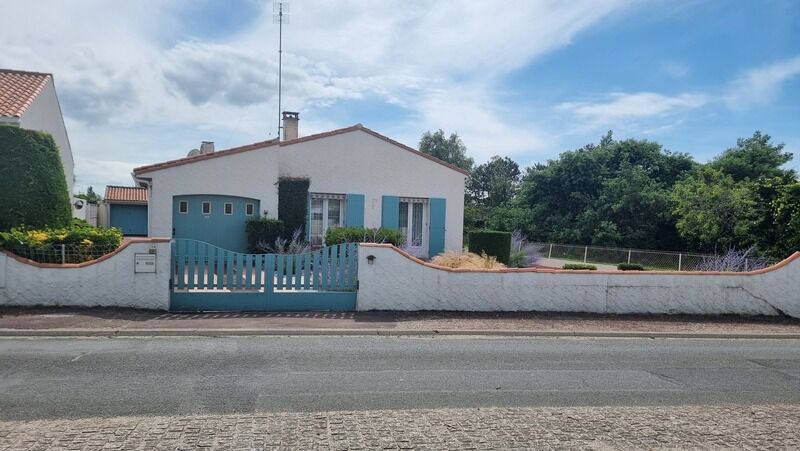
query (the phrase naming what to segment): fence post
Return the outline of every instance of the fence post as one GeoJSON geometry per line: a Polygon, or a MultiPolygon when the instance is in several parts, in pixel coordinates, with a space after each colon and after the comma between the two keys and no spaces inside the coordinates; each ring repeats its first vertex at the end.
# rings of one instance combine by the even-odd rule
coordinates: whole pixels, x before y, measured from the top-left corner
{"type": "Polygon", "coordinates": [[[552,244],[551,242],[549,246],[548,259],[551,259],[552,250],[553,246],[553,242],[552,244]]]}
{"type": "Polygon", "coordinates": [[[679,253],[678,270],[679,271],[683,270],[682,269],[682,255],[683,254],[679,253]]]}
{"type": "Polygon", "coordinates": [[[630,264],[631,262],[631,250],[630,248],[628,252],[627,263],[630,264]]]}
{"type": "Polygon", "coordinates": [[[745,266],[745,272],[748,272],[748,260],[750,259],[746,258],[745,258],[744,262],[745,266]]]}
{"type": "Polygon", "coordinates": [[[65,245],[63,244],[60,245],[61,249],[61,263],[64,264],[65,264],[65,245]]]}
{"type": "Polygon", "coordinates": [[[588,250],[588,246],[586,246],[585,249],[583,263],[586,263],[587,259],[588,250]]]}

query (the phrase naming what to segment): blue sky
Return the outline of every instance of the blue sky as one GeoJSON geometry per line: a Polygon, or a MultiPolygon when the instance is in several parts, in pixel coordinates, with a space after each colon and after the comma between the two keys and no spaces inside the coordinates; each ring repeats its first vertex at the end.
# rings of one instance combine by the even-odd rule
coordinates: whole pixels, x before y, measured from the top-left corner
{"type": "MultiPolygon", "coordinates": [[[[790,0],[639,1],[635,0],[393,2],[292,0],[289,25],[284,29],[284,109],[301,111],[301,135],[359,123],[413,146],[425,130],[457,131],[479,163],[494,155],[510,156],[523,165],[558,157],[558,153],[596,141],[610,128],[617,138],[648,138],[704,162],[758,129],[800,154],[800,2],[790,0]]],[[[220,149],[274,137],[277,124],[276,81],[277,26],[272,23],[272,3],[253,0],[228,1],[150,0],[122,3],[97,0],[53,1],[36,0],[5,5],[4,13],[13,19],[0,32],[0,67],[54,72],[77,166],[78,187],[130,184],[130,170],[138,165],[180,157],[204,140],[214,140],[220,149]]],[[[800,168],[800,156],[790,166],[800,168]]]]}

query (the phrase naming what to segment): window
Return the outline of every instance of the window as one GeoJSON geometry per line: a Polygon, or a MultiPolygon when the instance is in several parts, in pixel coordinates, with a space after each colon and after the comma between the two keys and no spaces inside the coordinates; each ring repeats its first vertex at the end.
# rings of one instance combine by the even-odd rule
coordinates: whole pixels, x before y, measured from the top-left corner
{"type": "Polygon", "coordinates": [[[180,214],[187,214],[188,212],[188,201],[184,200],[180,200],[182,201],[179,201],[179,209],[178,209],[180,214]]]}
{"type": "Polygon", "coordinates": [[[424,253],[425,236],[427,207],[427,199],[409,198],[401,198],[399,203],[398,220],[398,226],[399,230],[406,240],[407,246],[411,249],[413,253],[424,253]]]}
{"type": "Polygon", "coordinates": [[[252,203],[246,203],[245,208],[245,215],[248,216],[253,216],[254,214],[254,204],[252,203]]]}
{"type": "Polygon", "coordinates": [[[325,233],[331,228],[344,226],[344,195],[334,194],[327,194],[311,193],[311,200],[310,223],[310,240],[312,245],[323,245],[325,233]]]}
{"type": "Polygon", "coordinates": [[[233,213],[233,204],[229,202],[225,202],[227,203],[224,203],[224,214],[227,215],[232,215],[233,213]]]}
{"type": "Polygon", "coordinates": [[[201,211],[203,215],[210,215],[211,213],[211,203],[208,201],[203,201],[201,205],[201,211]]]}

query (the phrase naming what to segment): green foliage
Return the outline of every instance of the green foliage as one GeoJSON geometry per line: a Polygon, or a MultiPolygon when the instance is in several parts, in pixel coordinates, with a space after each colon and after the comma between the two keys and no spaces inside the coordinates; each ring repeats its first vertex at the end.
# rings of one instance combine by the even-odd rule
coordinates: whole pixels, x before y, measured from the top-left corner
{"type": "Polygon", "coordinates": [[[527,266],[528,257],[525,251],[520,248],[515,248],[517,249],[512,249],[510,253],[508,267],[521,268],[527,266]]]}
{"type": "Polygon", "coordinates": [[[52,137],[46,133],[27,130],[11,126],[0,126],[0,194],[0,231],[16,227],[42,228],[47,227],[69,227],[72,213],[65,175],[58,149],[52,137]]]}
{"type": "Polygon", "coordinates": [[[88,186],[86,193],[81,193],[74,195],[75,198],[82,199],[88,203],[92,203],[96,204],[102,201],[102,197],[94,191],[92,186],[88,186]]]}
{"type": "Polygon", "coordinates": [[[115,228],[98,228],[91,226],[84,221],[75,219],[71,221],[68,227],[35,229],[23,228],[13,228],[5,232],[0,232],[0,247],[8,250],[13,253],[44,262],[53,262],[53,258],[61,244],[69,246],[70,251],[66,263],[78,263],[96,258],[117,248],[121,245],[123,237],[121,231],[115,228]]]}
{"type": "Polygon", "coordinates": [[[325,239],[325,245],[333,245],[345,243],[359,243],[363,242],[374,243],[384,243],[391,244],[398,247],[403,246],[405,239],[400,231],[384,228],[344,227],[329,228],[326,232],[325,239]]]}
{"type": "Polygon", "coordinates": [[[763,177],[773,177],[782,175],[784,171],[779,167],[792,160],[793,156],[790,152],[783,152],[784,144],[774,145],[770,143],[772,137],[757,130],[751,138],[739,138],[735,147],[729,148],[711,162],[709,166],[731,176],[736,182],[748,179],[754,180],[763,177]]]}
{"type": "Polygon", "coordinates": [[[644,267],[643,266],[639,264],[625,263],[621,263],[617,265],[617,269],[623,271],[643,271],[644,267]]]}
{"type": "Polygon", "coordinates": [[[299,229],[304,231],[306,224],[307,213],[308,207],[308,196],[310,183],[310,179],[287,178],[281,177],[278,182],[278,219],[284,222],[285,231],[292,232],[299,229]]]}
{"type": "Polygon", "coordinates": [[[508,157],[502,158],[498,156],[494,156],[486,163],[479,165],[471,172],[466,184],[466,194],[473,205],[491,208],[500,206],[510,202],[519,189],[520,177],[521,173],[518,164],[508,157]]]}
{"type": "Polygon", "coordinates": [[[262,251],[260,243],[273,243],[284,234],[285,230],[283,221],[275,219],[271,219],[264,217],[259,217],[247,221],[245,226],[248,246],[248,252],[253,253],[258,253],[262,251]]]}
{"type": "Polygon", "coordinates": [[[496,257],[498,261],[506,265],[510,264],[511,242],[511,233],[502,231],[482,230],[469,231],[469,249],[471,253],[480,254],[484,253],[496,257]]]}
{"type": "Polygon", "coordinates": [[[466,155],[466,147],[460,138],[456,133],[452,133],[449,137],[445,137],[444,131],[440,129],[432,134],[430,131],[424,133],[420,141],[419,146],[420,151],[427,154],[466,170],[471,170],[474,164],[474,160],[466,155]]]}
{"type": "Polygon", "coordinates": [[[597,270],[597,267],[595,265],[580,263],[567,263],[562,266],[562,269],[567,270],[597,270]]]}

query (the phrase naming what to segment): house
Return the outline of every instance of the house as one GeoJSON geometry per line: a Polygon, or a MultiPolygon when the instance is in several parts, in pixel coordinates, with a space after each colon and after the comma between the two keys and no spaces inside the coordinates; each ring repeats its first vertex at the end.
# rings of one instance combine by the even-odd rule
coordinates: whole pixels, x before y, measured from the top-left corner
{"type": "MultiPolygon", "coordinates": [[[[75,179],[74,174],[74,163],[70,143],[56,92],[53,74],[5,69],[0,69],[0,125],[14,126],[26,129],[46,132],[51,134],[59,150],[69,194],[72,198],[75,179]]],[[[74,215],[78,214],[73,210],[74,215]]]]}
{"type": "Polygon", "coordinates": [[[464,185],[468,172],[391,139],[359,124],[327,132],[302,137],[298,136],[298,113],[283,112],[284,140],[275,139],[218,151],[207,148],[192,152],[188,157],[136,168],[133,172],[134,179],[149,190],[148,235],[154,237],[167,236],[196,239],[234,250],[245,250],[245,221],[258,215],[276,219],[279,205],[278,182],[282,178],[307,179],[310,183],[305,214],[307,218],[306,236],[313,244],[322,245],[327,228],[341,226],[385,227],[399,230],[405,235],[409,251],[421,257],[433,256],[446,249],[462,249],[464,185]]]}
{"type": "Polygon", "coordinates": [[[107,186],[102,207],[106,210],[103,216],[108,226],[118,228],[127,236],[148,236],[148,190],[144,187],[107,186]]]}

